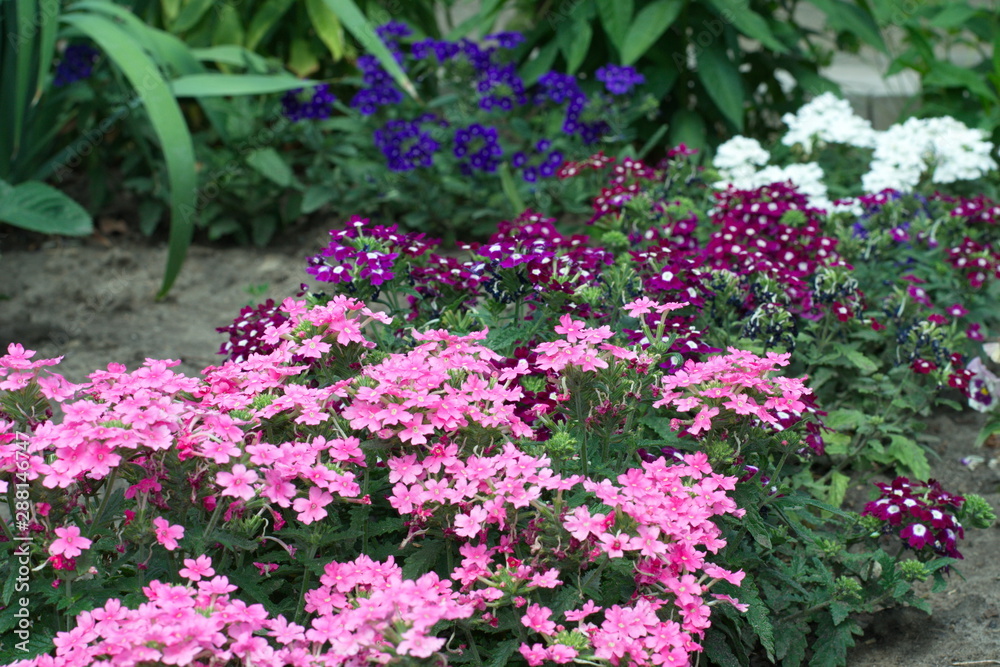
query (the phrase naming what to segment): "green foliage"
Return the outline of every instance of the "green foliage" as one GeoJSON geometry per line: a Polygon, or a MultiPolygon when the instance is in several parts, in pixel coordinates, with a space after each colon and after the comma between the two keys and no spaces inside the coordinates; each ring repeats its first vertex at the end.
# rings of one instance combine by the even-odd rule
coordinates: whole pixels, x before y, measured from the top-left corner
{"type": "MultiPolygon", "coordinates": [[[[650,80],[650,87],[670,125],[669,146],[684,142],[705,149],[717,144],[736,131],[760,137],[774,130],[774,118],[799,107],[806,97],[837,87],[818,73],[832,55],[824,40],[829,36],[841,48],[864,43],[883,52],[887,51],[874,16],[868,10],[868,5],[831,0],[808,2],[775,3],[768,0],[695,2],[688,0],[569,0],[547,3],[510,0],[498,4],[519,10],[513,26],[525,29],[530,39],[520,50],[523,74],[532,66],[527,57],[536,51],[546,58],[546,67],[569,71],[592,71],[606,62],[634,65],[650,80]],[[802,4],[812,4],[824,17],[828,32],[822,35],[790,19],[802,4]],[[789,74],[799,85],[790,90],[784,89],[775,74],[779,70],[789,74]],[[586,56],[580,59],[578,52],[586,47],[586,56]]],[[[466,30],[488,31],[496,15],[492,12],[466,30]]],[[[652,127],[643,127],[645,133],[652,134],[652,127]]]]}
{"type": "Polygon", "coordinates": [[[919,104],[916,98],[908,110],[909,114],[926,117],[947,115],[959,119],[968,126],[983,129],[995,143],[1000,139],[1000,48],[1000,31],[993,8],[965,0],[950,2],[935,1],[931,2],[911,3],[873,2],[879,25],[899,31],[900,42],[896,47],[887,74],[910,71],[920,77],[919,104]]]}

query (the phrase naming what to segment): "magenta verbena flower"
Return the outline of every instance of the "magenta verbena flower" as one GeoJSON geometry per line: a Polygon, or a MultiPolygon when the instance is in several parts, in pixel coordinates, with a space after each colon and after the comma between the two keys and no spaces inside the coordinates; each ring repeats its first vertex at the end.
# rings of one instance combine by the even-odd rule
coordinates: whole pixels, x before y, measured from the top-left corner
{"type": "Polygon", "coordinates": [[[934,479],[927,482],[912,481],[905,477],[898,477],[890,483],[875,483],[882,493],[879,498],[866,504],[862,512],[862,516],[873,516],[887,523],[885,532],[897,534],[909,547],[919,554],[926,553],[960,559],[964,558],[957,548],[957,540],[964,538],[964,529],[952,513],[964,505],[964,498],[948,493],[934,479]]]}

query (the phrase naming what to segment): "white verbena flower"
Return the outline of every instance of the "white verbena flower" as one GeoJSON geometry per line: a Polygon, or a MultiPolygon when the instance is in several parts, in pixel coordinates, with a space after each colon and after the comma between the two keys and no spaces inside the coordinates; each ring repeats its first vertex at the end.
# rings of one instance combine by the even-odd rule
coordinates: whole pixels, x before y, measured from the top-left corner
{"type": "Polygon", "coordinates": [[[770,153],[762,147],[758,140],[738,135],[718,146],[713,163],[718,170],[734,170],[751,166],[761,166],[767,164],[770,158],[770,153]]]}
{"type": "Polygon", "coordinates": [[[816,142],[844,144],[864,148],[871,148],[875,146],[876,134],[869,121],[855,114],[849,102],[829,92],[818,96],[802,107],[794,114],[785,114],[782,119],[789,129],[782,139],[782,143],[789,146],[800,144],[807,154],[811,154],[816,142]]]}
{"type": "Polygon", "coordinates": [[[950,183],[960,180],[974,180],[997,168],[997,164],[991,156],[993,144],[985,139],[986,134],[982,130],[969,128],[959,121],[950,117],[924,119],[912,118],[877,135],[874,153],[869,172],[862,177],[862,185],[865,192],[874,193],[890,188],[904,192],[912,191],[931,168],[931,181],[935,183],[950,183]]]}

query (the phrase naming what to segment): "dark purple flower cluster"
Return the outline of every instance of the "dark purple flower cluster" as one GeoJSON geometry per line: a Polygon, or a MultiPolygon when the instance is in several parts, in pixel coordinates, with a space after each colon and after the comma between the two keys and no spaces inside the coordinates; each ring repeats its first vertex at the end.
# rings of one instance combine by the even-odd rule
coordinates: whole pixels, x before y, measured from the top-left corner
{"type": "Polygon", "coordinates": [[[504,31],[486,35],[485,39],[497,41],[500,48],[509,50],[515,48],[520,44],[525,42],[525,38],[522,33],[515,31],[504,31]]]}
{"type": "Polygon", "coordinates": [[[57,87],[63,87],[77,81],[89,78],[92,72],[93,68],[99,57],[99,52],[90,46],[83,44],[76,44],[65,47],[56,70],[53,85],[57,87]]]}
{"type": "Polygon", "coordinates": [[[943,489],[936,480],[926,482],[912,481],[905,477],[897,477],[891,484],[875,483],[882,493],[877,500],[867,503],[862,512],[862,516],[873,516],[887,523],[883,532],[898,534],[916,553],[928,547],[934,554],[959,559],[964,558],[957,548],[957,540],[964,538],[964,529],[952,513],[961,508],[965,501],[963,497],[951,494],[943,489]]]}
{"type": "Polygon", "coordinates": [[[267,355],[277,347],[266,343],[261,339],[267,326],[278,326],[287,320],[278,306],[271,298],[264,303],[255,306],[247,306],[242,309],[231,325],[215,329],[221,333],[228,334],[229,338],[220,348],[218,353],[225,356],[230,360],[238,362],[246,360],[253,354],[267,355]]]}
{"type": "Polygon", "coordinates": [[[563,152],[552,149],[552,142],[547,139],[542,139],[535,143],[533,154],[529,156],[524,152],[517,152],[511,158],[511,166],[521,171],[522,177],[526,182],[535,182],[540,178],[550,178],[555,176],[563,161],[563,152]]]}
{"type": "Polygon", "coordinates": [[[445,40],[436,40],[432,38],[428,38],[411,44],[411,54],[415,60],[426,60],[432,55],[442,64],[455,58],[461,51],[459,44],[445,40]]]}
{"type": "Polygon", "coordinates": [[[613,64],[609,64],[596,70],[596,79],[604,83],[608,92],[614,95],[623,95],[628,93],[637,85],[645,83],[645,77],[637,72],[633,67],[627,66],[618,66],[613,64]]]}
{"type": "Polygon", "coordinates": [[[283,115],[292,121],[297,122],[308,119],[317,120],[330,118],[332,107],[337,98],[330,92],[328,84],[319,84],[312,89],[311,93],[305,101],[303,97],[304,88],[288,91],[281,98],[283,115]]]}
{"type": "Polygon", "coordinates": [[[351,101],[351,107],[357,109],[363,115],[373,115],[379,107],[395,105],[403,101],[404,97],[402,92],[397,88],[391,77],[374,56],[365,55],[358,58],[357,65],[361,69],[366,87],[360,89],[353,97],[351,101]]]}
{"type": "Polygon", "coordinates": [[[398,232],[398,226],[369,226],[369,219],[352,216],[344,230],[331,230],[331,243],[318,254],[309,258],[306,271],[320,281],[335,283],[351,283],[355,278],[369,283],[376,288],[395,277],[394,268],[396,260],[402,255],[413,257],[423,254],[433,246],[424,240],[424,235],[416,233],[403,234],[398,232]]]}
{"type": "Polygon", "coordinates": [[[572,75],[555,72],[549,72],[538,79],[538,90],[534,97],[535,103],[539,104],[546,100],[556,104],[567,103],[563,124],[561,130],[568,135],[579,134],[584,144],[590,144],[596,141],[607,131],[609,126],[603,120],[589,121],[582,120],[582,116],[588,104],[588,98],[572,75]]]}
{"type": "Polygon", "coordinates": [[[503,151],[500,145],[496,128],[486,127],[480,124],[472,124],[466,128],[457,130],[454,136],[453,155],[460,160],[459,164],[462,173],[467,176],[476,171],[492,173],[498,168],[503,151]],[[473,149],[478,142],[478,148],[473,149]]]}
{"type": "Polygon", "coordinates": [[[425,168],[433,165],[433,157],[440,147],[440,143],[433,138],[430,133],[422,129],[424,123],[435,123],[444,127],[448,124],[432,114],[426,114],[413,121],[391,120],[381,129],[374,131],[374,143],[385,155],[389,170],[399,172],[409,171],[419,168],[425,168]]]}

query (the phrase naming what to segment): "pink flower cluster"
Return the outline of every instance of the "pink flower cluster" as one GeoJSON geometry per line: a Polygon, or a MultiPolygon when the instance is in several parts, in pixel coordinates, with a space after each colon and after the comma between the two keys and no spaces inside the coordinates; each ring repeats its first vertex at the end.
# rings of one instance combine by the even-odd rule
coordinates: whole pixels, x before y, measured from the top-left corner
{"type": "Polygon", "coordinates": [[[492,362],[502,358],[481,343],[489,332],[483,331],[457,337],[441,329],[425,332],[412,332],[413,337],[422,342],[405,354],[393,354],[379,364],[364,367],[360,376],[334,385],[335,394],[351,401],[340,413],[354,429],[365,429],[383,439],[394,437],[416,446],[429,443],[428,436],[438,431],[450,433],[475,423],[490,428],[496,428],[516,436],[530,436],[531,430],[514,412],[514,402],[521,397],[521,389],[508,386],[515,373],[494,378],[495,368],[492,362]]]}
{"type": "Polygon", "coordinates": [[[694,436],[713,429],[713,419],[736,415],[749,415],[774,430],[779,431],[798,421],[808,409],[811,393],[802,379],[769,374],[777,368],[788,364],[789,354],[768,353],[763,357],[731,347],[726,354],[712,356],[700,363],[689,359],[679,371],[662,377],[660,397],[652,407],[671,407],[682,412],[698,411],[685,431],[694,436]]]}

